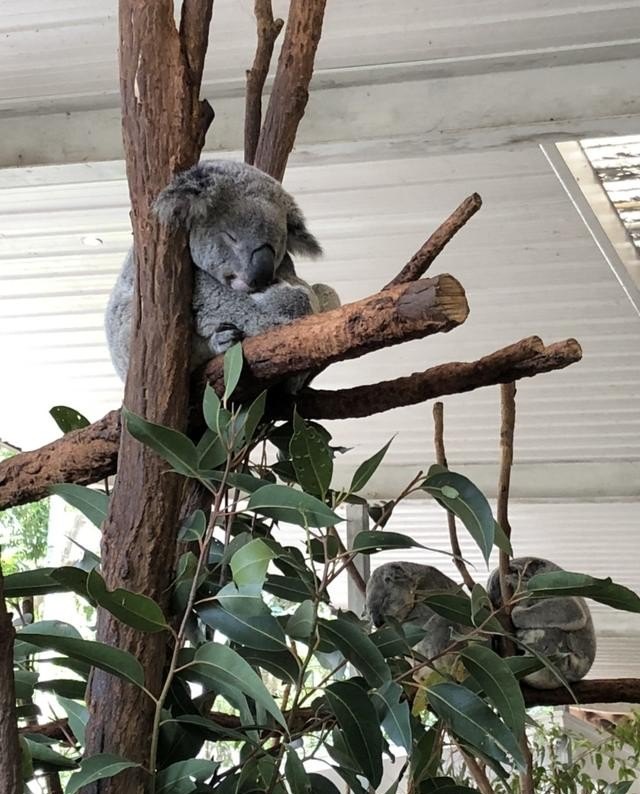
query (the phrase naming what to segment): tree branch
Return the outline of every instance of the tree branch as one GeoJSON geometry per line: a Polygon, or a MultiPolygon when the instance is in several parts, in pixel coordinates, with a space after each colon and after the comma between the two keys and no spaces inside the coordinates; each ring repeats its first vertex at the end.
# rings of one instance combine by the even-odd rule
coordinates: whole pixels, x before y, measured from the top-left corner
{"type": "Polygon", "coordinates": [[[278,180],[282,180],[290,152],[293,148],[298,127],[306,108],[316,51],[321,35],[326,0],[291,0],[285,33],[276,73],[263,127],[259,139],[255,155],[255,165],[278,180]]]}
{"type": "MultiPolygon", "coordinates": [[[[452,511],[446,510],[451,549],[454,556],[454,562],[467,588],[472,591],[475,583],[468,570],[463,560],[456,527],[455,517],[452,511]]],[[[434,429],[434,444],[436,455],[436,462],[443,467],[448,468],[444,443],[444,406],[442,402],[436,402],[433,407],[434,429]]]]}
{"type": "MultiPolygon", "coordinates": [[[[435,366],[422,372],[388,381],[333,391],[308,389],[301,392],[296,401],[299,413],[307,419],[336,419],[361,418],[397,408],[420,403],[450,394],[465,392],[564,368],[579,361],[583,355],[577,340],[570,339],[544,347],[539,337],[530,337],[472,362],[451,362],[435,366]]],[[[281,402],[277,416],[290,416],[289,406],[281,402]]]]}
{"type": "Polygon", "coordinates": [[[246,73],[245,114],[244,141],[244,161],[249,164],[254,163],[260,135],[262,120],[262,96],[271,61],[276,40],[284,24],[283,20],[279,18],[274,20],[271,0],[255,0],[254,10],[257,26],[257,45],[253,65],[246,73]]]}
{"type": "MultiPolygon", "coordinates": [[[[395,408],[422,402],[449,394],[464,392],[563,368],[580,360],[581,350],[578,343],[571,339],[545,347],[539,337],[529,337],[472,362],[453,362],[436,366],[411,376],[381,383],[335,391],[305,390],[295,400],[301,415],[309,419],[335,419],[360,418],[395,408]]],[[[22,453],[0,463],[0,509],[47,497],[49,486],[58,482],[78,482],[89,485],[115,472],[120,432],[120,412],[114,411],[86,428],[72,432],[38,450],[22,453]]],[[[267,359],[273,349],[270,331],[259,337],[263,342],[253,350],[258,360],[267,359]]],[[[282,397],[270,408],[274,415],[290,419],[293,402],[282,397]]],[[[291,324],[288,331],[295,339],[297,324],[291,324]]]]}
{"type": "Polygon", "coordinates": [[[383,289],[385,290],[402,283],[413,281],[423,276],[434,260],[441,252],[447,244],[455,235],[482,206],[482,199],[478,193],[474,193],[462,202],[454,211],[433,233],[397,275],[383,289]]]}

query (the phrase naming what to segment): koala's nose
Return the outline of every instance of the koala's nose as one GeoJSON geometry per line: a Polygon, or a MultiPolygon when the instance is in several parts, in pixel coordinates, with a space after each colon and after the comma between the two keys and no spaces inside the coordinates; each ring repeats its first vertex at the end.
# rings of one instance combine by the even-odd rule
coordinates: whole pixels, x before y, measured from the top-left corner
{"type": "Polygon", "coordinates": [[[253,251],[247,276],[247,282],[252,289],[261,289],[272,283],[275,273],[275,251],[270,245],[266,244],[253,251]]]}
{"type": "Polygon", "coordinates": [[[384,623],[384,617],[383,613],[379,610],[375,609],[369,609],[369,614],[373,625],[377,628],[381,627],[384,623]]]}

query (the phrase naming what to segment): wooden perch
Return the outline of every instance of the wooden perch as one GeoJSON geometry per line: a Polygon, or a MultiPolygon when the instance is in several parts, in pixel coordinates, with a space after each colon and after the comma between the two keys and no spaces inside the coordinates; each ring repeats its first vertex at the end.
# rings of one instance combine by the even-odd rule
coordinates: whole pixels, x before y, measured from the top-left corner
{"type": "Polygon", "coordinates": [[[309,95],[309,86],[312,76],[315,56],[321,34],[326,0],[291,0],[283,42],[272,91],[256,151],[254,165],[280,181],[284,175],[289,155],[293,147],[299,123],[304,114],[309,95]]]}
{"type": "MultiPolygon", "coordinates": [[[[385,383],[334,391],[306,389],[297,399],[298,411],[308,419],[357,418],[451,394],[493,385],[563,368],[581,359],[580,345],[572,339],[545,347],[539,337],[529,337],[473,362],[455,362],[436,366],[417,374],[385,383]]],[[[120,429],[119,411],[112,411],[100,420],[85,428],[73,432],[37,450],[22,453],[0,463],[0,510],[48,496],[48,487],[58,482],[75,482],[86,484],[99,481],[116,470],[120,429]]],[[[259,359],[267,358],[272,348],[271,341],[274,329],[257,338],[263,340],[253,351],[259,359]]],[[[278,407],[280,417],[290,418],[292,406],[282,401],[278,407]]],[[[297,337],[295,323],[288,329],[293,338],[297,337]]]]}
{"type": "MultiPolygon", "coordinates": [[[[469,391],[479,388],[520,379],[563,368],[579,361],[583,355],[577,340],[570,339],[545,347],[539,337],[530,337],[472,362],[452,362],[435,366],[422,372],[388,381],[333,391],[308,389],[301,392],[296,401],[299,413],[307,419],[336,419],[359,418],[451,394],[469,391]]],[[[288,415],[286,407],[280,414],[288,415]]]]}
{"type": "Polygon", "coordinates": [[[244,142],[244,158],[246,163],[254,164],[255,156],[259,141],[262,119],[262,95],[267,76],[276,40],[284,24],[282,19],[274,19],[271,0],[255,0],[254,11],[257,28],[257,43],[255,56],[253,64],[246,74],[245,113],[244,142]]]}
{"type": "MultiPolygon", "coordinates": [[[[380,348],[450,330],[465,321],[469,310],[464,291],[459,282],[450,275],[444,274],[432,279],[424,279],[399,286],[325,313],[306,316],[292,325],[275,327],[265,334],[245,340],[243,347],[246,365],[243,393],[256,392],[272,384],[284,374],[293,375],[328,366],[333,362],[351,359],[380,348]]],[[[205,369],[206,380],[218,391],[223,392],[223,356],[211,360],[205,369]]]]}
{"type": "Polygon", "coordinates": [[[382,289],[387,290],[394,286],[421,278],[435,259],[453,237],[482,206],[482,199],[478,193],[474,193],[466,198],[426,241],[397,275],[382,289]]]}

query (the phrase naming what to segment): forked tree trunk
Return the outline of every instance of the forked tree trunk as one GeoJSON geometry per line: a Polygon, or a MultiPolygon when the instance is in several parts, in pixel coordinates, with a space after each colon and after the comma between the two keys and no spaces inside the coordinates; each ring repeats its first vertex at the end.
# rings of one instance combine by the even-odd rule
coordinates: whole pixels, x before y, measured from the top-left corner
{"type": "MultiPolygon", "coordinates": [[[[191,262],[185,233],[161,226],[153,216],[153,200],[176,172],[197,163],[212,114],[208,105],[198,100],[213,0],[187,0],[183,1],[180,31],[176,30],[172,0],[119,0],[121,98],[123,111],[123,135],[131,202],[137,270],[135,286],[132,344],[124,400],[126,407],[152,421],[180,429],[186,428],[189,398],[188,351],[190,342],[191,262]]],[[[102,539],[102,572],[110,588],[121,586],[150,596],[166,608],[173,569],[177,529],[183,486],[179,477],[165,474],[166,463],[128,435],[122,433],[118,475],[102,539]]],[[[104,752],[114,753],[148,767],[154,708],[151,700],[137,688],[98,670],[93,671],[89,692],[90,719],[87,735],[86,755],[104,752]]],[[[106,612],[98,611],[98,639],[133,653],[143,665],[147,690],[158,694],[161,685],[166,655],[166,634],[142,634],[123,625],[106,612]]],[[[83,794],[145,794],[150,776],[141,767],[87,786],[83,794]]]]}

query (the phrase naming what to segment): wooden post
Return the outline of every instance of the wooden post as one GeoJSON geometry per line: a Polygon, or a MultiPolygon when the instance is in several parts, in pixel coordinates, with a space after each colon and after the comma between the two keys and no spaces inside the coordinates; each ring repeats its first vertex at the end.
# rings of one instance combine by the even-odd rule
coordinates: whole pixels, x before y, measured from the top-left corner
{"type": "MultiPolygon", "coordinates": [[[[346,512],[347,540],[347,549],[352,549],[354,540],[358,532],[369,530],[369,516],[366,504],[347,504],[346,512]]],[[[365,612],[365,596],[351,575],[348,579],[348,590],[347,599],[348,609],[360,616],[365,612]]],[[[370,556],[359,554],[353,558],[352,563],[366,584],[370,575],[370,556]]]]}

